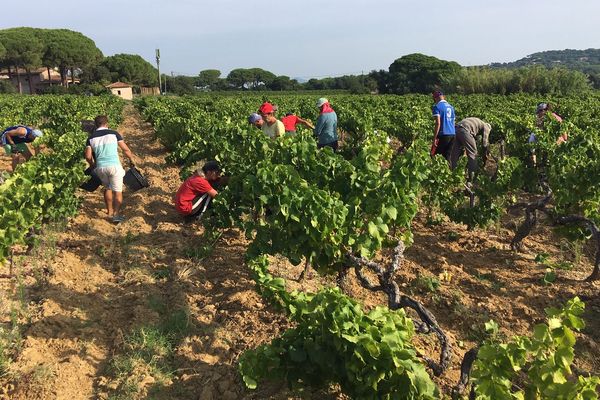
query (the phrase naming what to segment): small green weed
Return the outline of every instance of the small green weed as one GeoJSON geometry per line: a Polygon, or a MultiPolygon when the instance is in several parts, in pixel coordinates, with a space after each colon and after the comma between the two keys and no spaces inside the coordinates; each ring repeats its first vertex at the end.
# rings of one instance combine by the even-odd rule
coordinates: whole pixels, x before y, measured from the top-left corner
{"type": "Polygon", "coordinates": [[[430,293],[436,292],[440,286],[440,282],[437,277],[431,276],[420,275],[411,281],[411,286],[417,290],[421,292],[430,293]]]}

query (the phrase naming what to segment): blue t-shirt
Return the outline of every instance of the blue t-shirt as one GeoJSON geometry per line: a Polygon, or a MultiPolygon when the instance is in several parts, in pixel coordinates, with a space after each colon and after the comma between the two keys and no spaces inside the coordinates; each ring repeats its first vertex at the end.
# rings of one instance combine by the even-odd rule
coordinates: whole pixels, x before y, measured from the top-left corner
{"type": "Polygon", "coordinates": [[[26,133],[25,136],[17,136],[12,138],[14,143],[17,144],[26,143],[30,143],[34,141],[34,138],[27,138],[27,135],[31,133],[32,130],[33,129],[23,125],[19,125],[15,126],[12,126],[7,128],[3,131],[0,134],[0,144],[4,145],[8,143],[7,139],[6,138],[6,133],[17,128],[22,127],[26,129],[26,133]]]}
{"type": "Polygon", "coordinates": [[[440,136],[451,135],[455,135],[455,111],[453,106],[449,104],[446,100],[441,100],[432,107],[432,114],[434,117],[439,116],[440,118],[440,129],[438,135],[440,136]]]}
{"type": "Polygon", "coordinates": [[[318,144],[321,145],[329,144],[338,141],[337,128],[337,116],[335,112],[330,112],[328,113],[323,113],[319,115],[316,125],[313,131],[318,140],[318,144]]]}
{"type": "Polygon", "coordinates": [[[100,168],[103,167],[119,166],[121,165],[118,153],[118,142],[124,140],[119,133],[110,129],[100,128],[95,131],[87,140],[86,145],[92,148],[96,163],[96,167],[100,168]]]}

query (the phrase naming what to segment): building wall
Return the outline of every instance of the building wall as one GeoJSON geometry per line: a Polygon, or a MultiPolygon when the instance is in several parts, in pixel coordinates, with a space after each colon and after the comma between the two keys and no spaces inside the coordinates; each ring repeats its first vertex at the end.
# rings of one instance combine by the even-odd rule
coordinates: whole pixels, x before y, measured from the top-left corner
{"type": "Polygon", "coordinates": [[[110,89],[112,93],[113,94],[122,98],[126,100],[132,100],[133,98],[133,94],[132,89],[133,88],[130,87],[126,88],[112,88],[110,89]]]}
{"type": "MultiPolygon", "coordinates": [[[[26,73],[20,75],[21,86],[23,94],[30,94],[30,90],[28,76],[26,73]]],[[[34,92],[36,91],[38,84],[40,84],[41,80],[40,74],[32,73],[31,78],[32,87],[34,92]]],[[[18,91],[18,80],[16,75],[11,77],[11,81],[18,91]]]]}
{"type": "Polygon", "coordinates": [[[160,95],[160,91],[158,87],[140,87],[140,93],[142,96],[153,95],[160,95]]]}
{"type": "MultiPolygon", "coordinates": [[[[46,67],[31,71],[31,80],[34,93],[37,93],[48,85],[49,85],[51,81],[48,77],[50,76],[53,83],[57,85],[61,85],[61,80],[60,73],[53,69],[50,70],[50,74],[49,76],[46,67]]],[[[23,71],[20,74],[21,86],[23,94],[31,94],[29,88],[28,74],[23,71]]],[[[17,90],[19,89],[17,75],[13,73],[10,76],[10,80],[17,90]]]]}

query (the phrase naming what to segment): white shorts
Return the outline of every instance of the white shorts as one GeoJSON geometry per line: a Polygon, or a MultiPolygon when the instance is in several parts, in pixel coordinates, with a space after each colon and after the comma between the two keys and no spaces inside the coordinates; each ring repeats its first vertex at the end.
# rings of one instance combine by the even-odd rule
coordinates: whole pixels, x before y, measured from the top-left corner
{"type": "Polygon", "coordinates": [[[100,167],[95,169],[95,172],[101,181],[105,188],[117,192],[122,192],[123,186],[123,179],[125,175],[125,172],[122,166],[110,166],[108,167],[100,167]]]}

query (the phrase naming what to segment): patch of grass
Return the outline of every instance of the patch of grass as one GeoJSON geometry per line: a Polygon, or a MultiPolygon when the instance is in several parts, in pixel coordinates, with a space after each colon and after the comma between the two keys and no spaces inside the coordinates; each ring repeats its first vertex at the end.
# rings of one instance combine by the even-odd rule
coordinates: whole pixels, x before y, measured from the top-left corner
{"type": "Polygon", "coordinates": [[[544,275],[541,280],[542,285],[550,285],[555,282],[558,277],[557,270],[564,270],[569,271],[573,269],[574,267],[573,263],[566,261],[551,261],[548,253],[540,253],[536,255],[534,260],[541,266],[546,267],[544,275]]]}
{"type": "Polygon", "coordinates": [[[425,224],[428,227],[432,227],[441,225],[444,221],[444,219],[443,214],[436,212],[430,212],[427,217],[425,224]]]}
{"type": "Polygon", "coordinates": [[[4,327],[0,326],[0,378],[7,375],[9,372],[13,357],[20,351],[23,339],[21,333],[19,322],[19,317],[20,311],[14,308],[11,311],[11,317],[10,324],[4,327]]]}
{"type": "Polygon", "coordinates": [[[476,321],[470,325],[469,329],[466,336],[468,340],[480,343],[489,338],[490,334],[486,327],[486,322],[490,320],[489,316],[487,312],[484,312],[474,317],[476,321]]]}
{"type": "Polygon", "coordinates": [[[156,327],[140,327],[125,338],[125,353],[115,357],[110,364],[110,371],[115,377],[115,388],[109,398],[116,400],[138,398],[143,392],[147,383],[161,382],[165,383],[171,380],[174,374],[171,364],[171,359],[173,355],[174,344],[173,337],[156,327]],[[149,375],[151,380],[146,380],[149,375]]]}
{"type": "Polygon", "coordinates": [[[214,249],[214,247],[208,244],[207,244],[196,247],[186,248],[184,251],[184,256],[193,260],[200,261],[204,259],[210,255],[214,249]]]}
{"type": "Polygon", "coordinates": [[[418,291],[428,293],[433,293],[437,291],[440,286],[440,282],[438,278],[434,276],[419,275],[409,283],[411,286],[418,291]]]}
{"type": "Polygon", "coordinates": [[[454,231],[451,231],[447,233],[447,239],[450,241],[457,241],[460,237],[459,233],[458,233],[454,231]]]}
{"type": "Polygon", "coordinates": [[[162,267],[164,268],[157,268],[152,271],[152,274],[153,278],[159,280],[164,279],[168,279],[171,275],[171,269],[167,267],[162,267]]]}
{"type": "Polygon", "coordinates": [[[108,250],[106,247],[107,246],[100,245],[96,247],[95,250],[96,255],[97,255],[102,258],[106,257],[108,250]]]}
{"type": "Polygon", "coordinates": [[[209,256],[213,251],[218,241],[222,237],[222,232],[217,230],[213,231],[208,229],[202,236],[202,245],[189,248],[184,250],[184,255],[189,258],[198,261],[200,261],[209,256]]]}
{"type": "Polygon", "coordinates": [[[128,231],[125,235],[120,237],[119,240],[119,244],[123,246],[128,246],[135,242],[139,237],[140,236],[139,234],[135,234],[130,231],[128,231]]]}
{"type": "Polygon", "coordinates": [[[504,287],[504,283],[497,278],[496,275],[490,272],[491,273],[479,273],[474,276],[479,280],[488,284],[494,291],[498,291],[500,288],[504,287]]]}
{"type": "Polygon", "coordinates": [[[113,384],[109,386],[113,388],[109,398],[115,400],[138,398],[150,389],[154,392],[159,391],[170,383],[174,375],[173,354],[177,344],[188,332],[191,326],[188,309],[181,309],[170,310],[163,297],[153,295],[149,300],[149,307],[162,315],[161,322],[156,326],[143,326],[132,331],[125,339],[123,353],[117,356],[111,361],[109,370],[114,377],[113,384]]]}
{"type": "Polygon", "coordinates": [[[35,369],[31,372],[30,379],[30,385],[34,387],[44,387],[48,385],[48,382],[54,374],[54,369],[49,365],[45,364],[41,364],[33,368],[35,369]]]}
{"type": "Polygon", "coordinates": [[[167,311],[167,305],[165,300],[162,296],[154,295],[150,295],[148,298],[148,304],[149,308],[158,313],[161,315],[165,315],[167,311]]]}

